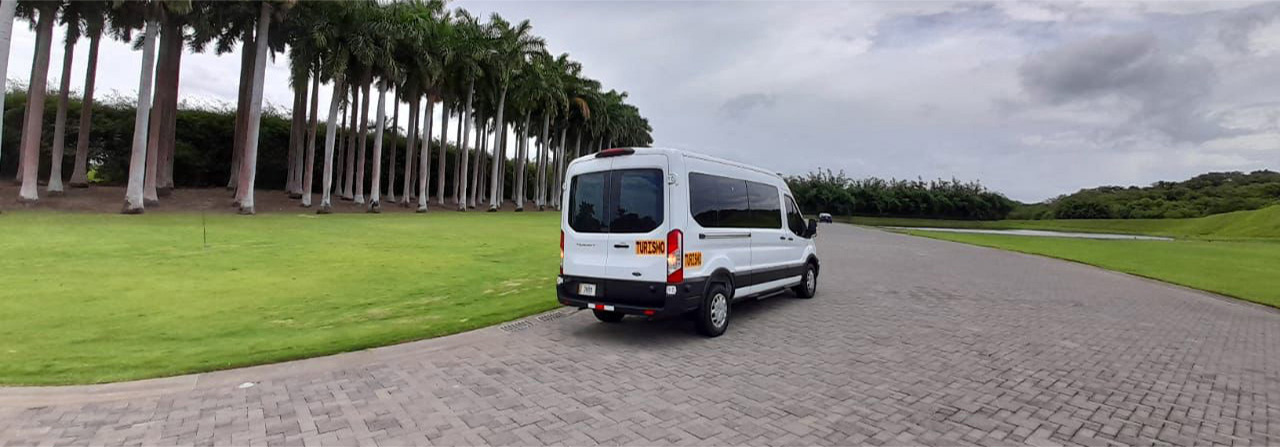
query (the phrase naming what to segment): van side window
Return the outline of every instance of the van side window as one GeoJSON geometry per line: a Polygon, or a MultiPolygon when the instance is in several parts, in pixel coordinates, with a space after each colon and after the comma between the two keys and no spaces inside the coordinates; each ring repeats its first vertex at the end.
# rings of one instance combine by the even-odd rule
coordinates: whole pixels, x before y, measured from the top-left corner
{"type": "Polygon", "coordinates": [[[570,184],[570,195],[568,205],[568,218],[570,227],[577,232],[586,233],[647,233],[657,228],[664,221],[664,188],[662,171],[658,169],[626,169],[620,170],[586,173],[574,176],[570,184]]]}
{"type": "Polygon", "coordinates": [[[747,181],[697,173],[690,173],[690,212],[699,225],[706,228],[750,228],[750,224],[747,188],[747,181]]]}
{"type": "Polygon", "coordinates": [[[748,203],[750,211],[750,227],[757,228],[778,229],[782,228],[782,207],[780,203],[778,188],[762,183],[747,181],[748,203]]]}
{"type": "Polygon", "coordinates": [[[800,212],[797,205],[795,204],[794,199],[789,196],[786,199],[787,224],[791,232],[798,236],[802,236],[806,233],[807,224],[803,216],[800,212]]]}

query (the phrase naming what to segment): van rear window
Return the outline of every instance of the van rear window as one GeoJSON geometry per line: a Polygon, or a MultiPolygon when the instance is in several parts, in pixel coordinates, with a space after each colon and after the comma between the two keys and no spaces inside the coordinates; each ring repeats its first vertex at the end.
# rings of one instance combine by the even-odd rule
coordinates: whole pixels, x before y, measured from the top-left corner
{"type": "Polygon", "coordinates": [[[571,180],[568,210],[569,226],[575,231],[585,233],[647,233],[659,227],[664,219],[664,189],[661,169],[627,169],[579,174],[571,180]]]}

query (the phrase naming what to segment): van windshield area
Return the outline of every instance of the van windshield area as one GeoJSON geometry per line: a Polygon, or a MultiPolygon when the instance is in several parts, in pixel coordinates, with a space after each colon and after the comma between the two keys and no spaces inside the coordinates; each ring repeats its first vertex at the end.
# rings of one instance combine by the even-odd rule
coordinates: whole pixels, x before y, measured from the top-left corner
{"type": "Polygon", "coordinates": [[[626,169],[578,174],[571,180],[568,210],[569,225],[573,230],[583,233],[647,233],[659,227],[665,218],[663,176],[661,169],[626,169]]]}

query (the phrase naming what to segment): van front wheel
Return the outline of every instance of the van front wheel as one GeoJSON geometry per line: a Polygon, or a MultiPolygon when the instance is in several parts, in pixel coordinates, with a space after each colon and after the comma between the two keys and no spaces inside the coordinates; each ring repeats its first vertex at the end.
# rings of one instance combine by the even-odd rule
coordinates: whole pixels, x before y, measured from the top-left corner
{"type": "Polygon", "coordinates": [[[624,318],[625,314],[614,311],[594,310],[593,308],[593,313],[598,320],[608,323],[618,323],[624,318]]]}
{"type": "Polygon", "coordinates": [[[731,308],[730,303],[731,292],[725,284],[716,283],[709,288],[696,315],[696,324],[698,332],[709,337],[716,337],[721,335],[726,331],[729,320],[731,308]]]}

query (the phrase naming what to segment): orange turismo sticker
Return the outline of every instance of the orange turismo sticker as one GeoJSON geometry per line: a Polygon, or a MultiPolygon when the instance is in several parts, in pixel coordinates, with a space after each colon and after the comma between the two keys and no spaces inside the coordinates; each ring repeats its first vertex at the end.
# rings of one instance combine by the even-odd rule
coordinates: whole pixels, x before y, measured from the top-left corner
{"type": "Polygon", "coordinates": [[[687,268],[692,268],[699,267],[702,263],[702,256],[701,252],[689,252],[684,255],[684,261],[683,265],[687,268]]]}
{"type": "Polygon", "coordinates": [[[665,255],[666,253],[665,240],[637,240],[635,243],[635,251],[636,255],[665,255]]]}

